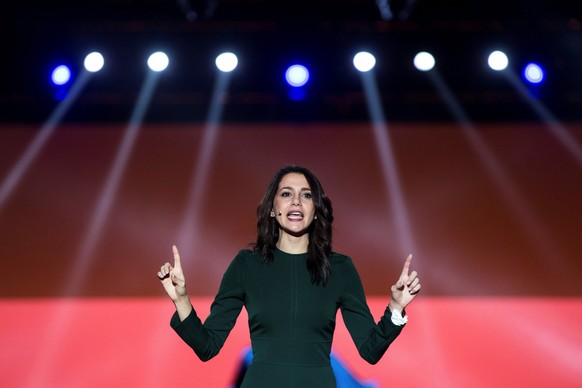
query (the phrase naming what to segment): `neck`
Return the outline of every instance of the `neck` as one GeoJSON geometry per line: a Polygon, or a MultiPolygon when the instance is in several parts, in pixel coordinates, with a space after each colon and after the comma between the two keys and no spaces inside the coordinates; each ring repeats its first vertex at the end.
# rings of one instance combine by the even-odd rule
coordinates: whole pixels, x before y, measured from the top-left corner
{"type": "Polygon", "coordinates": [[[297,254],[306,253],[308,250],[308,245],[309,241],[307,233],[297,237],[290,235],[286,233],[281,233],[278,241],[276,245],[278,249],[284,252],[293,254],[297,254]]]}

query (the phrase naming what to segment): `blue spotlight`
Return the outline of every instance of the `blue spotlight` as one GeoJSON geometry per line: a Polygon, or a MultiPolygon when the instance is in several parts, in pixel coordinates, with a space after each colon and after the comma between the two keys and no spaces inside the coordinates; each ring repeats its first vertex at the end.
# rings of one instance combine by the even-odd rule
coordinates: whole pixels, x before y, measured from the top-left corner
{"type": "Polygon", "coordinates": [[[544,78],[544,72],[542,68],[537,64],[533,63],[529,63],[529,64],[525,66],[523,73],[524,78],[529,82],[533,84],[538,84],[542,82],[544,78]]]}
{"type": "Polygon", "coordinates": [[[64,85],[68,83],[70,81],[71,77],[71,72],[69,68],[65,65],[61,65],[57,67],[52,71],[51,75],[51,79],[54,84],[58,86],[64,85]]]}
{"type": "Polygon", "coordinates": [[[69,89],[71,81],[73,77],[71,69],[66,65],[59,65],[53,69],[50,77],[54,88],[54,92],[53,96],[54,100],[59,101],[63,101],[67,96],[69,89]]]}
{"type": "Polygon", "coordinates": [[[309,78],[309,73],[308,69],[304,66],[297,64],[290,66],[287,70],[285,74],[285,78],[288,84],[293,87],[302,87],[308,82],[309,78]]]}

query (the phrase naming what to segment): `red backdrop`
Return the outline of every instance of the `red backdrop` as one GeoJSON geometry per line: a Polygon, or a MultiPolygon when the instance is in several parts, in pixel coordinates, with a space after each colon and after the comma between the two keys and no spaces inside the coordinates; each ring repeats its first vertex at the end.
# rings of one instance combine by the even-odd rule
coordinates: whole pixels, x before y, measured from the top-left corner
{"type": "MultiPolygon", "coordinates": [[[[195,305],[204,312],[232,256],[255,238],[255,208],[272,174],[280,165],[291,162],[305,165],[316,171],[333,202],[336,219],[333,249],[353,256],[375,312],[386,303],[386,291],[399,273],[406,251],[414,254],[413,266],[422,274],[423,292],[410,308],[411,322],[380,365],[368,366],[359,361],[349,340],[340,327],[335,343],[339,353],[360,376],[378,381],[383,387],[398,382],[414,386],[573,386],[581,381],[582,339],[580,335],[582,252],[579,235],[582,225],[582,165],[542,124],[478,124],[479,153],[457,124],[391,124],[389,134],[404,201],[411,239],[409,246],[401,247],[393,192],[387,188],[377,140],[369,124],[270,124],[220,125],[212,142],[207,142],[203,125],[150,124],[141,128],[108,207],[101,206],[102,224],[93,221],[126,127],[122,124],[59,125],[0,209],[0,257],[5,276],[0,284],[1,363],[6,386],[170,386],[185,381],[200,387],[222,387],[230,380],[243,347],[249,343],[243,316],[219,358],[203,365],[179,340],[168,326],[171,307],[154,275],[158,267],[171,257],[170,244],[179,243],[195,305]],[[200,170],[202,155],[207,155],[207,169],[200,170]],[[83,256],[83,246],[95,247],[83,256]]],[[[40,129],[31,126],[5,125],[0,131],[0,179],[4,182],[40,129]]],[[[582,144],[582,125],[573,122],[566,126],[577,142],[574,148],[582,144]]]]}

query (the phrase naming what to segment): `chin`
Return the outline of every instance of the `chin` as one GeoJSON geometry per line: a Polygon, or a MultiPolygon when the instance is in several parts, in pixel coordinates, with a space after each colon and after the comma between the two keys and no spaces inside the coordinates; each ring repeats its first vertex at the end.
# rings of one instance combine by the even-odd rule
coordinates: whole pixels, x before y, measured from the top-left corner
{"type": "Polygon", "coordinates": [[[285,228],[287,227],[281,227],[281,230],[285,233],[295,237],[300,237],[306,234],[308,234],[309,230],[309,228],[308,227],[300,229],[300,230],[285,228]]]}

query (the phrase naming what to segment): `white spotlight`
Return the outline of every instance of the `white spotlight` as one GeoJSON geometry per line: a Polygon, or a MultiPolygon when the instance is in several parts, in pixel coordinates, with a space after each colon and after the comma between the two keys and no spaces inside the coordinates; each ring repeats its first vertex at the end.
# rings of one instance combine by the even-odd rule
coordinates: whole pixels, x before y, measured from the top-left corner
{"type": "Polygon", "coordinates": [[[92,52],[85,57],[84,64],[85,69],[90,72],[97,72],[101,70],[103,68],[104,64],[104,59],[102,55],[98,52],[92,52]]]}
{"type": "Polygon", "coordinates": [[[376,59],[371,53],[367,52],[358,52],[353,59],[353,64],[356,69],[361,72],[367,72],[373,69],[376,63],[376,59]]]}
{"type": "Polygon", "coordinates": [[[500,51],[494,51],[489,55],[488,59],[488,63],[491,68],[492,69],[496,71],[501,71],[507,68],[509,62],[508,58],[506,54],[500,51]]]}
{"type": "Polygon", "coordinates": [[[237,67],[238,63],[238,58],[234,53],[230,52],[226,52],[217,56],[215,63],[218,69],[223,72],[231,72],[237,67]]]}
{"type": "Polygon", "coordinates": [[[163,71],[168,67],[169,63],[169,59],[168,57],[165,53],[161,52],[156,52],[152,54],[148,58],[147,62],[148,66],[152,71],[159,72],[163,71]]]}
{"type": "Polygon", "coordinates": [[[415,57],[413,62],[416,68],[421,71],[428,71],[434,68],[435,65],[435,61],[434,56],[427,52],[419,52],[415,57]]]}

